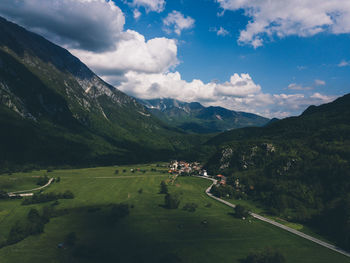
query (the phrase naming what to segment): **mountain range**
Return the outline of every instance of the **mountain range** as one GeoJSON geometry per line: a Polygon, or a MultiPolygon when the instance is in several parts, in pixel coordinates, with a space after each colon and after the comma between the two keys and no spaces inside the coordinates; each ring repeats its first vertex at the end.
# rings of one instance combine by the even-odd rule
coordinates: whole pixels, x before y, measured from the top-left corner
{"type": "Polygon", "coordinates": [[[169,127],[151,115],[148,109],[132,98],[102,80],[78,59],[62,48],[48,41],[42,37],[0,17],[0,121],[2,129],[0,129],[0,158],[3,168],[11,163],[22,164],[28,163],[51,164],[82,164],[136,162],[158,159],[166,159],[177,155],[182,151],[188,153],[193,144],[193,140],[198,140],[198,137],[186,135],[169,127]]]}
{"type": "Polygon", "coordinates": [[[147,107],[152,114],[170,126],[179,128],[188,132],[199,133],[212,133],[225,131],[227,130],[253,126],[262,126],[268,123],[269,119],[262,117],[258,115],[244,112],[237,112],[221,107],[213,107],[215,106],[205,107],[197,102],[188,103],[173,99],[167,98],[160,99],[140,100],[138,101],[147,107]]]}

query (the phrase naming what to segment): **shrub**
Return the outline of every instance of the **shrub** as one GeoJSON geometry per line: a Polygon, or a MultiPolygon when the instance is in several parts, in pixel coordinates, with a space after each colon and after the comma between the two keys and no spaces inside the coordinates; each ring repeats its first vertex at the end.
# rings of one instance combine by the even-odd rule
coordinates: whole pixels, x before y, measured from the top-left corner
{"type": "Polygon", "coordinates": [[[196,208],[198,208],[198,205],[195,203],[186,203],[183,208],[183,210],[190,212],[195,212],[196,208]]]}
{"type": "Polygon", "coordinates": [[[246,258],[241,261],[243,263],[285,263],[286,261],[284,257],[280,252],[269,249],[264,250],[266,251],[261,252],[257,252],[249,254],[246,258]]]}

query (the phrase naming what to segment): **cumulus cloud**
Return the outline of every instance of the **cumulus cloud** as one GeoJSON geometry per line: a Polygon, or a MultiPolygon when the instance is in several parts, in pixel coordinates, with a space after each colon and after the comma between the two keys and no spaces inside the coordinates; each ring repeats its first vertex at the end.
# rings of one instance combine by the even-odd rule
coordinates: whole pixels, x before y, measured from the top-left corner
{"type": "Polygon", "coordinates": [[[125,18],[123,13],[120,9],[113,1],[97,0],[25,0],[21,1],[7,0],[0,0],[0,14],[5,17],[28,28],[33,31],[43,35],[54,42],[69,48],[76,48],[99,52],[109,50],[114,48],[117,41],[122,38],[122,33],[125,22],[125,18]]]}
{"type": "Polygon", "coordinates": [[[173,12],[169,13],[167,17],[163,19],[164,30],[169,33],[173,31],[178,35],[181,35],[181,32],[186,29],[190,29],[194,26],[195,20],[189,16],[185,17],[182,13],[174,10],[173,12]]]}
{"type": "Polygon", "coordinates": [[[82,61],[95,70],[98,74],[106,76],[113,75],[120,75],[126,72],[131,71],[149,73],[159,73],[164,72],[177,65],[178,64],[177,55],[177,46],[175,40],[166,38],[154,38],[147,41],[145,40],[144,36],[132,30],[127,30],[124,34],[123,39],[119,41],[113,50],[101,53],[95,53],[90,51],[75,49],[70,50],[73,54],[80,58],[82,61]]]}
{"type": "Polygon", "coordinates": [[[165,7],[166,3],[165,0],[133,0],[131,4],[134,6],[138,7],[142,7],[141,6],[145,8],[147,12],[152,11],[158,12],[159,13],[163,11],[165,7]]]}
{"type": "Polygon", "coordinates": [[[121,78],[110,76],[105,76],[106,80],[117,85],[119,89],[133,96],[144,99],[161,98],[174,98],[183,101],[191,102],[196,101],[201,103],[206,106],[221,106],[232,110],[250,112],[269,117],[277,117],[281,118],[299,114],[311,104],[317,105],[328,102],[336,97],[313,93],[312,95],[296,94],[274,94],[264,93],[259,85],[254,82],[249,74],[233,74],[229,81],[222,83],[215,81],[205,83],[199,79],[195,79],[190,82],[183,80],[179,72],[172,72],[153,74],[139,73],[130,71],[121,78]]]}
{"type": "Polygon", "coordinates": [[[238,42],[242,44],[250,44],[256,48],[263,45],[264,41],[268,38],[278,37],[281,38],[292,35],[304,37],[312,36],[321,32],[326,32],[334,34],[350,33],[350,1],[346,0],[318,0],[316,5],[314,0],[280,0],[276,1],[264,0],[216,0],[224,10],[229,10],[234,11],[243,9],[245,13],[250,19],[245,29],[240,32],[238,42]]]}
{"type": "MultiPolygon", "coordinates": [[[[11,20],[47,37],[53,42],[63,45],[106,80],[128,94],[142,98],[149,98],[168,97],[190,102],[198,101],[207,106],[222,106],[230,109],[255,113],[270,117],[283,117],[299,113],[311,104],[319,104],[327,102],[335,98],[319,93],[314,93],[308,96],[301,94],[272,94],[264,93],[260,85],[254,82],[253,78],[248,74],[233,74],[227,82],[212,81],[207,84],[198,79],[187,81],[183,80],[179,71],[172,72],[178,63],[177,54],[177,44],[175,40],[162,37],[146,40],[144,36],[133,30],[124,30],[125,18],[123,13],[113,1],[97,0],[0,0],[0,14],[11,20]]],[[[194,20],[174,10],[163,21],[165,27],[169,30],[174,30],[176,34],[180,35],[182,30],[194,27],[194,20]]],[[[136,0],[132,2],[136,7],[144,6],[149,11],[161,12],[166,1],[136,0]]],[[[253,40],[258,44],[262,40],[258,38],[253,40]]],[[[134,17],[139,17],[139,13],[135,12],[134,17]]]]}

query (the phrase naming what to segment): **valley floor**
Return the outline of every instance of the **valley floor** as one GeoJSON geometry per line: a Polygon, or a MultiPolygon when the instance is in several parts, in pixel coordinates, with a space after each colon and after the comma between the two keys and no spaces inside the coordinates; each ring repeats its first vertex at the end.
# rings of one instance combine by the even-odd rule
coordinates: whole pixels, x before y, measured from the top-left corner
{"type": "MultiPolygon", "coordinates": [[[[290,263],[295,262],[350,262],[349,258],[282,230],[255,219],[247,220],[236,219],[232,215],[233,209],[208,197],[204,192],[212,182],[192,177],[178,177],[174,183],[168,186],[170,193],[175,192],[180,194],[181,201],[179,209],[170,210],[162,207],[164,203],[164,195],[159,193],[160,182],[169,178],[166,170],[155,165],[136,165],[132,167],[108,167],[72,170],[59,170],[48,173],[49,177],[60,177],[60,182],[52,183],[43,193],[71,190],[76,198],[59,200],[55,206],[56,210],[65,211],[62,215],[52,218],[46,225],[42,234],[29,236],[18,243],[0,248],[0,263],[49,262],[173,262],[238,262],[251,252],[268,248],[278,249],[290,263]],[[130,212],[128,216],[115,220],[110,215],[111,206],[122,203],[129,204],[130,212]],[[62,243],[67,235],[73,231],[76,235],[76,243],[73,247],[58,248],[58,244],[62,243]],[[187,203],[195,203],[199,206],[194,213],[181,209],[187,203]],[[129,169],[135,169],[134,173],[129,169]]],[[[0,205],[0,242],[6,241],[11,228],[17,220],[21,221],[25,220],[30,209],[34,207],[41,211],[44,206],[52,206],[54,202],[23,206],[20,200],[1,200],[0,205]]],[[[35,171],[35,172],[0,176],[0,188],[10,191],[35,188],[35,176],[44,175],[47,171],[35,171]],[[20,184],[15,185],[11,182],[22,182],[22,189],[20,184]]]]}

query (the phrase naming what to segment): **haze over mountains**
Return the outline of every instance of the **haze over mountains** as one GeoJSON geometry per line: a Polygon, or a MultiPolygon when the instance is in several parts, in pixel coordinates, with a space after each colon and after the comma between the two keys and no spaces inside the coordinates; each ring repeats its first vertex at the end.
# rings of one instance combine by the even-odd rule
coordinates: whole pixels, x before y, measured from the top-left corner
{"type": "Polygon", "coordinates": [[[142,104],[146,106],[151,113],[169,125],[180,128],[186,131],[198,133],[204,133],[217,132],[244,127],[257,126],[262,126],[268,123],[269,119],[254,114],[229,110],[222,107],[213,107],[215,106],[205,107],[197,102],[188,103],[173,99],[165,98],[161,99],[139,100],[142,104]]]}

